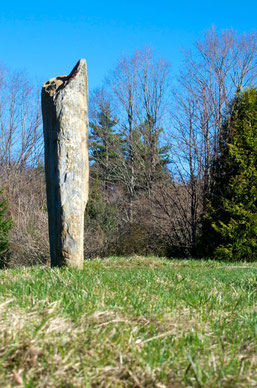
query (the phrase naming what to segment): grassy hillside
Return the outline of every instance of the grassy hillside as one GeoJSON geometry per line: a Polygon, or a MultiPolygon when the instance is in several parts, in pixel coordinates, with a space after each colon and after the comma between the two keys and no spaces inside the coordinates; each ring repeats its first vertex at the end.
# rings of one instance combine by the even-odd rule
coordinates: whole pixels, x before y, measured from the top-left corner
{"type": "Polygon", "coordinates": [[[244,387],[257,386],[257,357],[256,353],[257,333],[257,265],[237,264],[245,268],[229,267],[225,264],[211,261],[167,260],[162,259],[134,257],[87,261],[83,271],[64,269],[51,269],[39,267],[4,271],[0,271],[0,386],[49,387],[179,387],[187,386],[210,387],[244,387]]]}

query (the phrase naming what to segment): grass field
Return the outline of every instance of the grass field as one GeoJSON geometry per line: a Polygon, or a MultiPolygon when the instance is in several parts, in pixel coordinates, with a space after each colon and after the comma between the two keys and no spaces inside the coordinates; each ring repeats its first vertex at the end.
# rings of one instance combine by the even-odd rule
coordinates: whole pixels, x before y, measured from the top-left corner
{"type": "Polygon", "coordinates": [[[234,264],[230,266],[212,261],[170,260],[151,258],[132,257],[87,261],[83,271],[64,269],[52,269],[39,267],[0,271],[0,387],[22,386],[27,387],[229,387],[257,387],[257,264],[234,264]]]}

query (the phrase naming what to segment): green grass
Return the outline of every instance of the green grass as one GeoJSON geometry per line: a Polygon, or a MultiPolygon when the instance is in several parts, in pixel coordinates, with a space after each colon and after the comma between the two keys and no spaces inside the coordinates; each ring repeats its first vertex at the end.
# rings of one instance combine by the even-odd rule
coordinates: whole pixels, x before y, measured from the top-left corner
{"type": "MultiPolygon", "coordinates": [[[[86,261],[84,271],[65,269],[53,269],[39,267],[0,271],[0,386],[49,387],[213,387],[249,387],[257,385],[257,355],[256,351],[257,335],[257,264],[252,264],[248,268],[229,268],[227,264],[209,261],[179,260],[133,257],[86,261]]],[[[236,266],[249,266],[241,263],[236,266]]]]}

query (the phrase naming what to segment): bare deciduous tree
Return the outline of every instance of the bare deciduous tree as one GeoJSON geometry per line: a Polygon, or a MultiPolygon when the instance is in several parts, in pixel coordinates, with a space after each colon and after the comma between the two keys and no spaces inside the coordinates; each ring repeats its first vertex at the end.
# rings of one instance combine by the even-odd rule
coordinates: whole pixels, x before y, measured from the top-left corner
{"type": "Polygon", "coordinates": [[[128,218],[131,224],[134,219],[134,211],[133,206],[137,190],[146,188],[151,189],[159,157],[158,152],[163,114],[165,107],[168,85],[169,64],[162,59],[155,59],[153,51],[148,48],[143,51],[137,50],[131,58],[127,58],[123,57],[118,63],[115,69],[110,75],[107,81],[112,94],[114,103],[117,109],[116,114],[119,118],[120,131],[123,135],[127,146],[126,157],[123,155],[117,170],[120,180],[127,187],[129,207],[128,218]]]}
{"type": "Polygon", "coordinates": [[[1,72],[0,87],[0,161],[1,165],[9,168],[14,167],[22,170],[26,165],[35,163],[41,155],[42,151],[42,138],[40,126],[41,122],[39,92],[26,78],[24,74],[15,72],[3,68],[1,72]]]}
{"type": "Polygon", "coordinates": [[[185,63],[178,80],[177,89],[174,93],[174,102],[172,114],[172,121],[173,131],[170,136],[172,150],[173,170],[174,174],[188,192],[191,212],[185,212],[187,202],[181,204],[180,197],[175,200],[181,208],[181,212],[190,217],[192,247],[195,243],[196,234],[200,221],[200,216],[205,207],[205,199],[208,195],[211,184],[211,164],[218,154],[220,141],[222,137],[223,123],[227,115],[230,106],[234,104],[237,91],[256,83],[257,75],[257,35],[253,33],[240,35],[231,30],[218,34],[213,27],[205,34],[204,39],[196,42],[195,49],[184,53],[185,57],[185,63]]]}

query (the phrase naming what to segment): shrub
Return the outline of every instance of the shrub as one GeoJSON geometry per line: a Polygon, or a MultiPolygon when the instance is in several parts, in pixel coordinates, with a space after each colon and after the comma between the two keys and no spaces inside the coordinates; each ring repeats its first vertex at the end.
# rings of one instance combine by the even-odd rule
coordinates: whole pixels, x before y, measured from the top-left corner
{"type": "Polygon", "coordinates": [[[224,128],[224,139],[219,159],[215,163],[214,185],[208,206],[207,224],[209,224],[209,232],[207,235],[208,240],[212,242],[213,254],[215,258],[231,260],[245,260],[252,261],[257,259],[257,89],[253,88],[247,90],[239,95],[236,106],[231,115],[224,128]]]}
{"type": "MultiPolygon", "coordinates": [[[[0,258],[2,257],[2,259],[0,259],[0,264],[1,266],[3,264],[3,254],[6,253],[9,247],[9,233],[12,226],[12,221],[9,217],[8,219],[7,213],[8,209],[6,200],[1,200],[0,203],[0,258]]],[[[2,190],[1,190],[0,191],[1,196],[3,192],[2,190]]]]}

